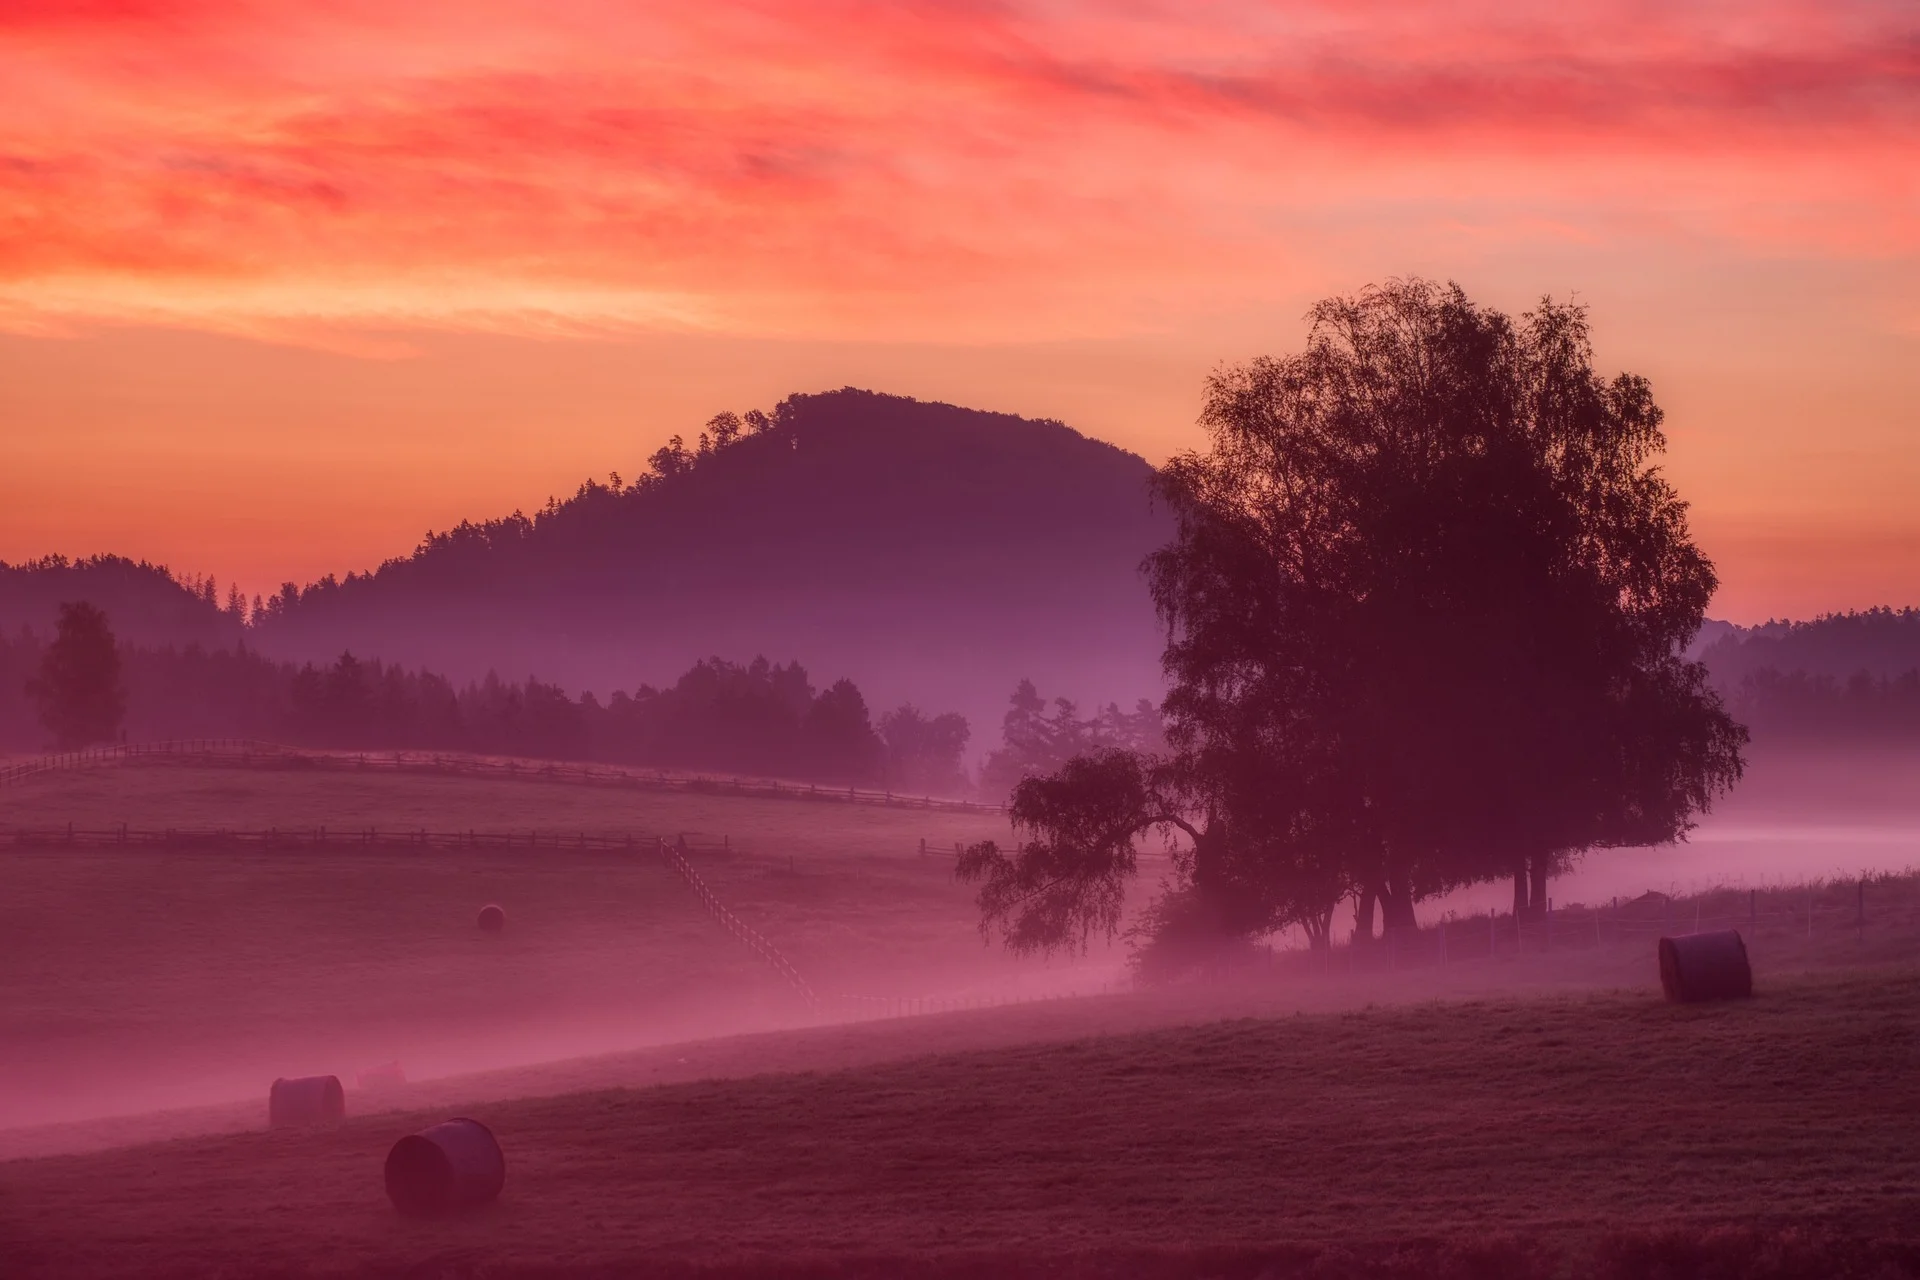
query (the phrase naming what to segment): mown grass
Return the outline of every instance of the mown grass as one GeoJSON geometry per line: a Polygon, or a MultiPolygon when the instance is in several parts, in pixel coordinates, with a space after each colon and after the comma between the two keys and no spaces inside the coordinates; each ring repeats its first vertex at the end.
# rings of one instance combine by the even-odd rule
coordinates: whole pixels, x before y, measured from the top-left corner
{"type": "Polygon", "coordinates": [[[1343,1256],[1385,1265],[1397,1252],[1447,1270],[1464,1258],[1507,1259],[1507,1274],[1608,1265],[1713,1241],[1750,1261],[1801,1244],[1873,1269],[1904,1265],[1890,1243],[1920,1244],[1920,972],[1906,968],[1775,981],[1752,1002],[1703,1008],[1666,1006],[1646,991],[1475,1001],[1229,1022],[922,1058],[852,1070],[704,1081],[496,1103],[480,1111],[508,1150],[509,1186],[498,1206],[465,1220],[423,1224],[397,1221],[381,1194],[379,1164],[391,1140],[439,1112],[360,1117],[336,1129],[205,1138],[0,1166],[0,1229],[23,1274],[613,1274],[615,1268],[926,1265],[930,1274],[991,1274],[985,1267],[1153,1267],[1171,1274],[1245,1274],[1343,1256]]]}
{"type": "Polygon", "coordinates": [[[1000,834],[1005,820],[992,816],[821,801],[638,790],[539,780],[255,768],[130,765],[39,775],[0,793],[0,826],[115,825],[152,828],[358,828],[542,832],[613,831],[673,835],[681,832],[733,840],[799,859],[912,855],[923,837],[938,847],[1000,834]]]}
{"type": "MultiPolygon", "coordinates": [[[[397,1058],[413,1076],[458,1073],[793,1022],[807,1015],[780,980],[704,916],[687,888],[650,856],[568,851],[358,850],[344,843],[321,850],[20,849],[0,841],[0,1045],[7,1046],[0,1095],[0,1152],[17,1148],[9,1127],[261,1096],[276,1074],[352,1073],[397,1058]],[[505,906],[510,926],[500,938],[480,935],[474,913],[489,900],[505,906]]],[[[919,844],[977,837],[982,819],[908,809],[616,790],[541,782],[270,770],[129,767],[50,775],[0,793],[0,827],[284,828],[685,832],[728,848],[696,844],[694,859],[724,900],[787,948],[822,991],[930,995],[982,977],[1011,982],[1028,969],[980,947],[967,890],[950,877],[951,858],[920,857],[919,844]]]]}

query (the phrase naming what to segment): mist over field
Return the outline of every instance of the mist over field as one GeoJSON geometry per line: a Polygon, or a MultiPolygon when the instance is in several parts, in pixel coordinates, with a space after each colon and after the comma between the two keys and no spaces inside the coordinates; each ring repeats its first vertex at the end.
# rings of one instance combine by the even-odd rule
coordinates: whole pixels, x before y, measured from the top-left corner
{"type": "Polygon", "coordinates": [[[582,4],[0,3],[0,1280],[1920,1280],[1920,326],[1920,9],[1858,0],[1741,5],[1087,4],[582,4]]]}

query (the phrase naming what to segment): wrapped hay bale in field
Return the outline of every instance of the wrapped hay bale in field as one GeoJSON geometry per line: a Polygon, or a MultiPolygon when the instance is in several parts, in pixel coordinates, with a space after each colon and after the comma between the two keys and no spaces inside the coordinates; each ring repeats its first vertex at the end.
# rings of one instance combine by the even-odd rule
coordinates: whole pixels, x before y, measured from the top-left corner
{"type": "Polygon", "coordinates": [[[478,927],[485,932],[496,933],[504,931],[506,917],[503,909],[499,905],[490,903],[484,906],[478,914],[478,927]]]}
{"type": "Polygon", "coordinates": [[[1685,1003],[1748,998],[1752,993],[1751,969],[1743,939],[1736,930],[1660,938],[1658,952],[1661,981],[1668,1001],[1685,1003]]]}
{"type": "Polygon", "coordinates": [[[386,1190],[397,1211],[410,1216],[434,1216],[472,1208],[496,1199],[504,1186],[504,1155],[489,1128],[475,1120],[457,1117],[400,1139],[388,1154],[384,1171],[386,1190]]]}
{"type": "Polygon", "coordinates": [[[269,1125],[274,1128],[310,1125],[341,1120],[344,1116],[344,1089],[335,1075],[276,1079],[270,1088],[269,1111],[269,1125]]]}

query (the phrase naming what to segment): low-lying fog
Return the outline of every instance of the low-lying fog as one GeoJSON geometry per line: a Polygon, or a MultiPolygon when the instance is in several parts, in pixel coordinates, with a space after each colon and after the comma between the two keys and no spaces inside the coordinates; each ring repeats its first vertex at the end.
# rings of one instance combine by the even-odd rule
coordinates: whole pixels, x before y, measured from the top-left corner
{"type": "MultiPolygon", "coordinates": [[[[250,926],[231,899],[199,916],[185,893],[171,904],[99,877],[11,929],[12,980],[0,1016],[0,1130],[239,1101],[264,1109],[267,1086],[276,1075],[339,1074],[351,1093],[379,1100],[381,1085],[358,1076],[395,1060],[413,1081],[890,1012],[930,1012],[1048,996],[1124,990],[1125,948],[1096,944],[1084,958],[1020,962],[984,945],[973,930],[968,888],[958,885],[923,920],[886,919],[888,902],[809,903],[805,936],[818,941],[794,955],[828,997],[858,996],[813,1012],[717,927],[642,884],[634,889],[675,924],[640,925],[599,903],[593,882],[548,877],[545,904],[516,912],[506,951],[477,939],[466,915],[425,941],[393,942],[366,914],[328,914],[300,898],[306,924],[277,902],[250,926]],[[920,939],[910,960],[900,951],[907,936],[920,939]]],[[[1758,761],[1744,788],[1677,847],[1596,851],[1549,887],[1555,906],[1602,904],[1656,890],[1679,895],[1719,886],[1768,887],[1905,870],[1920,863],[1920,801],[1910,758],[1758,761]]],[[[1490,883],[1421,904],[1423,922],[1507,908],[1511,886],[1490,883]]],[[[1165,864],[1157,849],[1144,866],[1135,906],[1152,893],[1165,864]]],[[[414,895],[431,906],[441,889],[436,881],[414,895]]],[[[208,895],[219,885],[217,868],[199,882],[208,895]]]]}

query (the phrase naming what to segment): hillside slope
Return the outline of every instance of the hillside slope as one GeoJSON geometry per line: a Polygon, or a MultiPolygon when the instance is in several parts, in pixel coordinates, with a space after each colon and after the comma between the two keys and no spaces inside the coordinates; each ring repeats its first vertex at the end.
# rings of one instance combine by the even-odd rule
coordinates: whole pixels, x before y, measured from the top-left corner
{"type": "Polygon", "coordinates": [[[257,642],[276,655],[321,659],[349,650],[466,677],[531,671],[564,686],[605,690],[663,681],[704,655],[797,657],[819,683],[850,675],[879,707],[905,700],[967,712],[979,742],[997,737],[998,715],[1018,678],[1090,702],[1156,695],[1159,641],[1138,564],[1171,527],[1149,502],[1147,462],[1061,425],[848,389],[793,398],[723,447],[656,454],[653,472],[632,486],[588,485],[529,519],[519,515],[430,537],[413,555],[360,575],[280,595],[256,626],[257,642]]]}
{"type": "MultiPolygon", "coordinates": [[[[1920,1141],[1909,1122],[1917,983],[1911,969],[1768,982],[1753,1002],[1678,1008],[1643,990],[1546,1000],[1500,999],[1272,1020],[1248,1019],[815,1072],[523,1099],[478,1108],[507,1151],[507,1188],[490,1210],[445,1222],[397,1222],[383,1198],[378,1169],[393,1139],[446,1113],[357,1116],[336,1127],[187,1139],[162,1146],[5,1164],[0,1233],[12,1233],[26,1276],[203,1275],[769,1276],[1908,1276],[1920,1213],[1920,1141]]],[[[931,1040],[948,1024],[986,1024],[994,1013],[918,1020],[931,1040]]]]}
{"type": "Polygon", "coordinates": [[[0,560],[0,631],[11,635],[27,629],[44,638],[54,635],[60,604],[88,600],[106,612],[117,637],[125,644],[150,646],[199,644],[204,647],[231,647],[243,635],[243,621],[237,610],[221,607],[212,580],[186,581],[161,566],[116,555],[98,555],[75,560],[55,555],[11,565],[0,560]]]}

